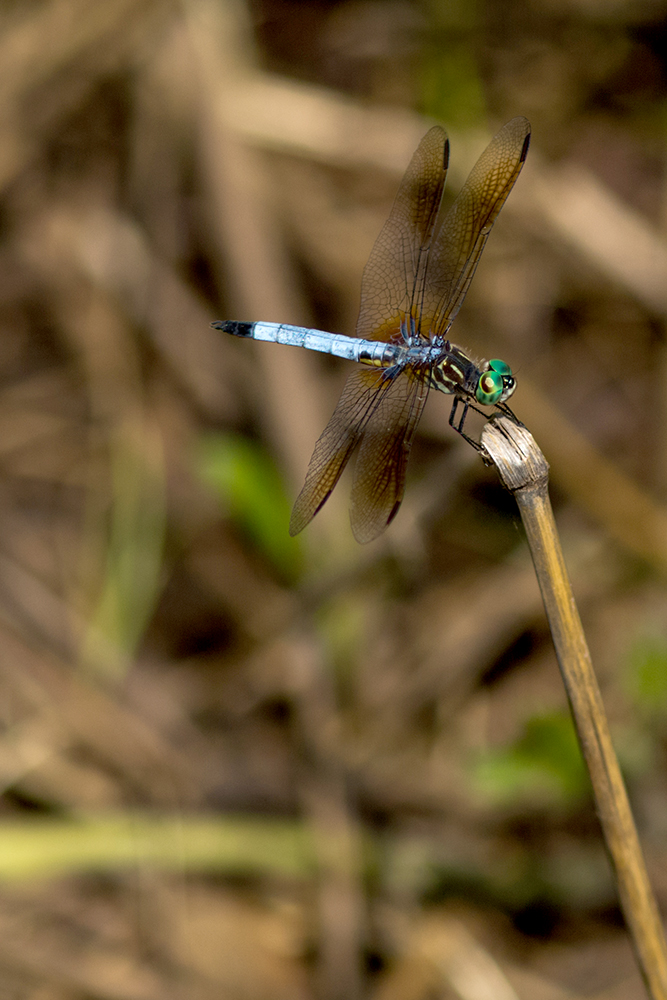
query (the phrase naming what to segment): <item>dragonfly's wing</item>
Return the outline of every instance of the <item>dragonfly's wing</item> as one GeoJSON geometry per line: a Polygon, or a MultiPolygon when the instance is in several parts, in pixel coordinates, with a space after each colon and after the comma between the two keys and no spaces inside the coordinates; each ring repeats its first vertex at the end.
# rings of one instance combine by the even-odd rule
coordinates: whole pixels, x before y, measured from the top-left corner
{"type": "Polygon", "coordinates": [[[308,469],[304,485],[294,505],[290,523],[290,534],[295,535],[304,528],[324,504],[336,484],[356,445],[362,442],[357,462],[352,496],[351,517],[353,532],[359,542],[370,541],[382,532],[396,512],[401,501],[409,448],[428,393],[428,382],[416,376],[403,374],[395,378],[387,377],[386,372],[369,369],[358,369],[349,376],[333,415],[316,444],[308,469]]]}
{"type": "Polygon", "coordinates": [[[390,215],[375,243],[363,274],[361,293],[361,304],[356,333],[359,338],[388,340],[398,335],[401,317],[412,313],[414,289],[420,284],[418,276],[424,267],[445,184],[449,152],[449,143],[445,131],[437,125],[427,133],[414,154],[400,186],[390,215]]]}
{"type": "Polygon", "coordinates": [[[308,524],[329,497],[358,442],[380,394],[385,389],[381,381],[381,372],[369,369],[357,369],[348,378],[333,414],[316,444],[307,471],[305,482],[295,502],[290,521],[290,535],[296,535],[308,524]]]}
{"type": "Polygon", "coordinates": [[[353,534],[358,542],[363,543],[373,540],[386,528],[396,514],[403,497],[407,463],[414,434],[425,404],[429,389],[428,382],[419,375],[408,372],[394,380],[380,396],[367,421],[357,457],[351,496],[350,515],[353,534]]]}
{"type": "Polygon", "coordinates": [[[516,117],[504,126],[496,135],[478,160],[457,198],[448,212],[436,220],[426,272],[416,296],[421,300],[424,316],[430,320],[433,331],[444,335],[457,313],[466,294],[491,229],[522,168],[527,153],[530,137],[530,125],[524,117],[516,117]]]}

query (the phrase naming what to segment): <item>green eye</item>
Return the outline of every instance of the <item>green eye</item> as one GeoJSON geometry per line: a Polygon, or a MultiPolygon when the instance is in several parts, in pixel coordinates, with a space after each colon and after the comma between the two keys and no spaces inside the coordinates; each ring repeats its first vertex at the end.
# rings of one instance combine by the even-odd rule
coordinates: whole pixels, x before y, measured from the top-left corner
{"type": "Polygon", "coordinates": [[[489,361],[489,366],[491,370],[503,376],[511,376],[512,372],[510,366],[505,362],[499,359],[493,359],[489,361]]]}
{"type": "MultiPolygon", "coordinates": [[[[490,370],[483,373],[480,377],[475,394],[478,402],[484,405],[491,406],[498,402],[504,391],[504,384],[502,374],[495,370],[490,370]]],[[[492,364],[497,363],[504,365],[504,362],[492,362],[492,364]]]]}

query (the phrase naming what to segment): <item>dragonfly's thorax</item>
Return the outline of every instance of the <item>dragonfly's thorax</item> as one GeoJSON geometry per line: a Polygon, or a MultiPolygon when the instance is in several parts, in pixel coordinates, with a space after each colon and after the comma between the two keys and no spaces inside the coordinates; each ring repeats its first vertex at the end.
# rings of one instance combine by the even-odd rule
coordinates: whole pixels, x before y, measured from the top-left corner
{"type": "Polygon", "coordinates": [[[447,342],[441,349],[441,353],[432,367],[429,380],[432,387],[449,394],[456,394],[473,398],[480,404],[490,406],[505,402],[513,393],[516,387],[516,381],[509,366],[504,362],[498,359],[476,363],[459,348],[447,342]]]}
{"type": "Polygon", "coordinates": [[[429,380],[431,387],[448,394],[474,395],[481,372],[479,367],[459,348],[454,345],[447,343],[438,349],[438,354],[432,366],[429,380]]]}

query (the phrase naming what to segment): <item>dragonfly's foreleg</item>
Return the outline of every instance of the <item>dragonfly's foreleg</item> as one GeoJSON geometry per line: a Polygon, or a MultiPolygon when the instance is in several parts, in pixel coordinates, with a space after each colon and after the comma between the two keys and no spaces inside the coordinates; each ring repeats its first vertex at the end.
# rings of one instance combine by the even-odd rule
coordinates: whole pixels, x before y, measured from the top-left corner
{"type": "Polygon", "coordinates": [[[496,405],[496,409],[500,411],[504,415],[508,417],[517,425],[521,427],[525,426],[516,416],[511,409],[506,403],[500,403],[496,405]]]}
{"type": "MultiPolygon", "coordinates": [[[[490,416],[481,410],[466,398],[455,395],[450,414],[449,425],[458,433],[477,451],[481,454],[486,465],[492,464],[491,460],[482,445],[469,436],[463,429],[465,420],[470,409],[487,418],[490,416]],[[457,421],[457,412],[460,404],[463,408],[461,415],[457,421]]],[[[509,418],[519,426],[524,426],[518,419],[506,403],[496,404],[496,409],[509,418]]]]}

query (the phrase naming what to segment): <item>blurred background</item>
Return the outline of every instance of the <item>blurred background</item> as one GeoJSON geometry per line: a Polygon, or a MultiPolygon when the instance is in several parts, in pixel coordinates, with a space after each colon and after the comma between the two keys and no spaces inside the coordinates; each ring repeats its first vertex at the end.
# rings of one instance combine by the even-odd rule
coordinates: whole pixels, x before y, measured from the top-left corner
{"type": "Polygon", "coordinates": [[[452,336],[479,357],[504,357],[519,377],[512,407],[533,432],[552,467],[552,494],[566,555],[659,903],[667,908],[667,358],[667,5],[653,0],[4,0],[0,22],[0,993],[24,1000],[165,1000],[169,998],[560,1000],[642,997],[514,502],[469,446],[448,428],[449,400],[433,393],[413,448],[404,505],[382,538],[362,548],[351,539],[346,478],[306,532],[291,540],[286,525],[313,446],[334,407],[350,365],[303,351],[229,338],[209,328],[214,319],[282,321],[353,333],[362,270],[413,151],[434,120],[448,127],[452,147],[449,188],[455,193],[492,134],[515,114],[530,118],[534,135],[526,166],[498,221],[452,336]]]}

